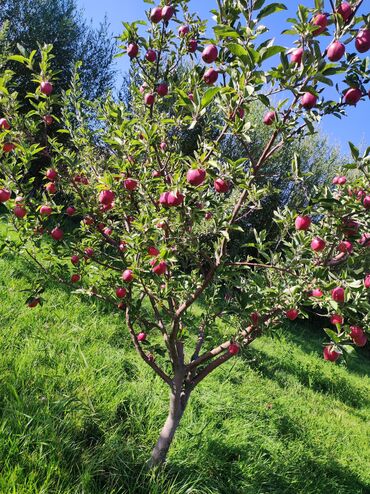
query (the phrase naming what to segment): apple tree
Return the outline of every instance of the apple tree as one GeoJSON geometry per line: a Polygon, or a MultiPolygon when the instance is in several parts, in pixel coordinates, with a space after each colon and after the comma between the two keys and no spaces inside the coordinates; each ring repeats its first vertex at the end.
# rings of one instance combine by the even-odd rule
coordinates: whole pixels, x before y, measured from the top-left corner
{"type": "MultiPolygon", "coordinates": [[[[257,184],[272,156],[284,147],[315,133],[317,123],[326,115],[345,116],[347,106],[368,104],[369,63],[363,54],[370,49],[369,15],[362,14],[362,0],[347,3],[315,1],[313,6],[298,5],[296,18],[290,18],[284,35],[296,35],[296,42],[278,46],[268,37],[268,21],[276,12],[286,10],[284,3],[268,3],[262,0],[218,0],[213,15],[216,23],[210,35],[205,22],[191,13],[186,0],[178,0],[151,8],[145,22],[125,23],[120,46],[140,81],[129,107],[109,97],[103,101],[84,101],[77,69],[69,90],[60,95],[50,46],[41,51],[41,62],[35,62],[35,52],[9,57],[28,68],[35,89],[26,96],[32,108],[24,119],[12,72],[5,68],[0,77],[0,124],[1,164],[0,201],[7,209],[6,219],[18,234],[8,247],[31,259],[44,279],[55,278],[74,293],[97,298],[121,313],[138,354],[169,388],[170,399],[168,416],[152,453],[151,466],[163,463],[192,392],[208,375],[249,346],[257,337],[289,320],[307,317],[312,310],[328,318],[323,355],[330,362],[349,355],[355,346],[365,346],[370,318],[369,290],[370,286],[370,148],[363,153],[351,143],[351,156],[341,176],[332,177],[333,182],[308,194],[298,155],[293,156],[289,183],[305,198],[302,210],[277,209],[273,217],[279,235],[272,242],[263,230],[255,231],[245,259],[230,255],[234,235],[245,232],[248,217],[261,204],[270,187],[257,184]],[[256,101],[267,107],[263,121],[270,132],[257,158],[249,153],[250,137],[254,131],[250,111],[256,101]],[[28,171],[41,152],[48,160],[43,191],[34,189],[28,171]],[[180,132],[194,128],[201,118],[203,127],[193,154],[182,154],[180,132]],[[230,135],[244,143],[245,155],[235,161],[222,155],[223,143],[230,135]],[[55,121],[58,133],[51,136],[45,119],[58,107],[62,118],[55,121]],[[225,335],[217,327],[218,318],[227,322],[225,335]],[[217,107],[217,125],[210,110],[217,107]],[[205,231],[212,241],[200,241],[205,231]],[[191,70],[177,70],[187,64],[191,70]]],[[[27,301],[31,309],[43,302],[43,285],[36,282],[27,301]]]]}

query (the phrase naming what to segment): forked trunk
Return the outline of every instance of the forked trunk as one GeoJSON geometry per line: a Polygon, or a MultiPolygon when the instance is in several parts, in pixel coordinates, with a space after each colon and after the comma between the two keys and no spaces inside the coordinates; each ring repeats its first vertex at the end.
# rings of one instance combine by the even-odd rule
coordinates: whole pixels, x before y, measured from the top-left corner
{"type": "Polygon", "coordinates": [[[170,394],[170,402],[169,413],[158,440],[152,452],[149,466],[152,467],[157,466],[165,462],[168,452],[177,429],[186,407],[189,395],[184,393],[181,388],[181,382],[177,389],[173,389],[170,394]]]}

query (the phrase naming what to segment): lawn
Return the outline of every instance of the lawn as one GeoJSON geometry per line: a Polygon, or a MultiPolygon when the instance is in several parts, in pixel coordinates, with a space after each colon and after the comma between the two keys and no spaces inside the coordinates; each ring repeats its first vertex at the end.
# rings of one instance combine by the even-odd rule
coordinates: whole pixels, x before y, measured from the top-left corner
{"type": "Polygon", "coordinates": [[[369,404],[370,400],[369,353],[365,350],[351,361],[348,367],[324,362],[321,356],[322,333],[315,328],[297,323],[281,329],[274,337],[266,336],[255,342],[252,348],[217,371],[194,392],[169,457],[166,470],[148,473],[144,466],[167,413],[167,391],[159,379],[141,362],[132,349],[121,313],[109,313],[98,302],[83,301],[50,284],[45,294],[46,305],[32,310],[24,306],[25,294],[19,291],[32,284],[30,268],[23,262],[5,256],[0,262],[0,492],[18,494],[98,494],[128,493],[173,494],[315,494],[364,494],[370,492],[369,404]]]}

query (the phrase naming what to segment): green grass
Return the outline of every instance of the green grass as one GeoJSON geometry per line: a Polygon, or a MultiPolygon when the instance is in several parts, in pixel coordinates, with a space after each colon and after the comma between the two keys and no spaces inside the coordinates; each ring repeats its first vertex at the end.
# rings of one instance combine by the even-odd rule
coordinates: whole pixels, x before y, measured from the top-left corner
{"type": "Polygon", "coordinates": [[[25,295],[19,291],[31,283],[32,276],[25,264],[6,257],[0,263],[0,493],[5,494],[98,494],[128,493],[173,494],[320,494],[364,494],[370,492],[369,402],[370,398],[369,356],[366,350],[346,367],[325,362],[321,358],[321,333],[312,328],[292,325],[275,336],[262,338],[242,357],[234,359],[217,371],[194,392],[170,454],[168,467],[163,471],[147,473],[145,463],[167,413],[167,389],[138,358],[130,345],[122,314],[108,312],[97,303],[84,302],[60,289],[50,286],[45,293],[45,306],[30,310],[24,304],[25,295]]]}

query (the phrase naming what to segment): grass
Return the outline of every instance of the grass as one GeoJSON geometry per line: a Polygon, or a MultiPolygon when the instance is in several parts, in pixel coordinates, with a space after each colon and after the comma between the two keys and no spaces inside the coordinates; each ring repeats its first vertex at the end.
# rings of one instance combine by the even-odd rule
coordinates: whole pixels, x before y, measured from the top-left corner
{"type": "Polygon", "coordinates": [[[308,326],[292,324],[274,337],[262,337],[241,357],[235,359],[217,371],[195,391],[192,397],[170,454],[168,467],[164,470],[148,473],[144,466],[167,413],[167,389],[139,359],[131,347],[121,313],[109,313],[97,303],[82,301],[51,285],[45,293],[45,306],[30,310],[24,304],[25,295],[19,290],[31,284],[32,278],[28,268],[19,260],[0,258],[0,493],[5,494],[124,494],[268,494],[363,494],[370,493],[369,403],[370,399],[369,354],[364,351],[347,366],[325,363],[321,357],[321,333],[308,326]]]}

